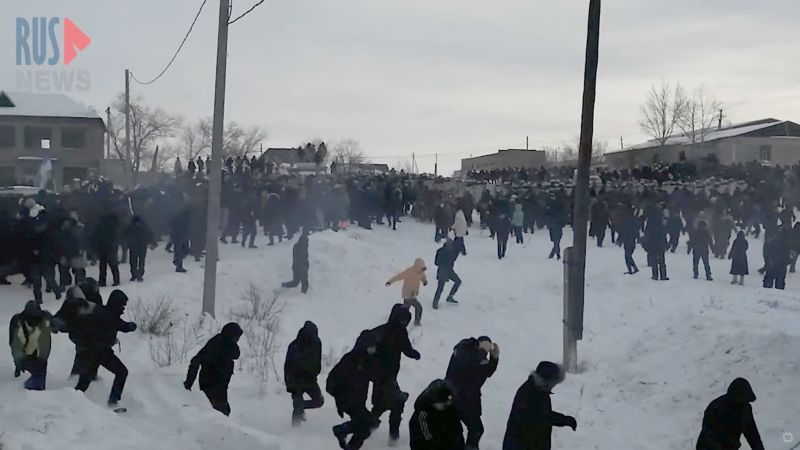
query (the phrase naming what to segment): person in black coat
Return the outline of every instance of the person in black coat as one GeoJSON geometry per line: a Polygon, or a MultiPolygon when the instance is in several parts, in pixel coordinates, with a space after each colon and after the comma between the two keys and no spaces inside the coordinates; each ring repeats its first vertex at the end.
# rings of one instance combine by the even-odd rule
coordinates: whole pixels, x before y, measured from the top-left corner
{"type": "Polygon", "coordinates": [[[731,247],[728,257],[731,261],[731,266],[730,273],[733,277],[731,284],[736,284],[738,279],[738,284],[743,286],[744,276],[749,274],[749,269],[748,264],[747,253],[749,245],[746,239],[743,231],[739,231],[731,247]]]}
{"type": "Polygon", "coordinates": [[[206,396],[214,409],[228,416],[232,410],[228,401],[228,388],[234,369],[234,361],[240,357],[238,342],[243,333],[242,328],[236,323],[232,322],[225,325],[219,334],[211,338],[199,352],[191,359],[184,385],[185,389],[190,391],[199,372],[199,388],[206,396]]]}
{"type": "Polygon", "coordinates": [[[114,290],[110,295],[106,306],[93,306],[90,314],[83,316],[84,320],[79,320],[77,326],[83,328],[80,332],[82,342],[77,347],[77,353],[79,380],[75,389],[85,392],[95,377],[99,366],[104,367],[115,375],[108,401],[109,406],[115,406],[120,400],[128,374],[128,369],[114,353],[113,347],[117,342],[117,332],[127,333],[135,331],[137,327],[135,323],[125,321],[120,317],[125,311],[128,299],[126,295],[120,290],[114,290]]]}
{"type": "Polygon", "coordinates": [[[557,257],[557,259],[561,260],[561,252],[560,243],[563,236],[563,228],[567,220],[567,214],[562,202],[557,199],[555,195],[551,195],[546,207],[545,215],[547,218],[547,225],[551,241],[553,243],[553,247],[550,253],[549,258],[557,257]]]}
{"type": "Polygon", "coordinates": [[[493,375],[498,367],[500,350],[498,345],[493,343],[489,337],[483,336],[481,337],[464,339],[455,347],[449,362],[445,379],[449,382],[455,391],[454,406],[461,420],[467,428],[466,449],[478,450],[479,442],[484,432],[484,427],[482,422],[481,389],[487,379],[493,375]]]}
{"type": "Polygon", "coordinates": [[[664,219],[660,209],[655,209],[647,216],[647,225],[644,233],[645,241],[645,250],[647,251],[652,271],[652,279],[665,281],[668,280],[665,257],[665,253],[668,246],[664,224],[664,219]]]}
{"type": "Polygon", "coordinates": [[[293,248],[293,262],[292,264],[293,278],[292,282],[286,282],[281,285],[285,288],[294,288],[301,284],[301,291],[303,294],[307,293],[309,285],[308,280],[308,274],[310,265],[309,260],[308,244],[309,244],[308,236],[304,231],[293,248]]]}
{"type": "Polygon", "coordinates": [[[782,230],[773,234],[765,244],[764,254],[765,258],[765,269],[763,283],[763,288],[773,288],[783,290],[785,287],[785,281],[787,273],[787,266],[791,263],[789,243],[786,230],[782,230]]]}
{"type": "Polygon", "coordinates": [[[547,361],[543,361],[519,389],[515,396],[507,424],[502,450],[551,450],[551,436],[553,427],[569,427],[576,431],[577,423],[574,417],[564,415],[552,410],[551,399],[552,389],[564,380],[564,371],[559,365],[547,361]]]}
{"type": "Polygon", "coordinates": [[[321,342],[318,336],[318,328],[313,322],[307,321],[298,333],[297,338],[289,345],[284,366],[284,378],[287,391],[292,395],[293,407],[292,424],[296,426],[305,419],[305,410],[320,408],[324,405],[324,399],[316,379],[321,371],[321,342]],[[308,394],[312,399],[304,400],[304,394],[308,394]]]}
{"type": "Polygon", "coordinates": [[[748,381],[743,378],[737,378],[729,385],[727,393],[711,402],[705,411],[700,435],[695,450],[735,450],[741,447],[740,438],[744,436],[752,450],[764,450],[764,446],[761,440],[753,415],[751,403],[755,402],[756,397],[748,381]]]}
{"type": "Polygon", "coordinates": [[[693,253],[693,275],[694,279],[698,279],[699,273],[699,262],[702,260],[704,267],[707,281],[713,281],[709,261],[709,256],[710,250],[713,246],[713,242],[711,234],[708,229],[706,222],[702,220],[697,223],[697,228],[692,235],[690,248],[691,246],[693,253]]]}
{"type": "Polygon", "coordinates": [[[497,249],[498,259],[504,258],[506,253],[508,239],[512,228],[509,216],[505,212],[501,212],[495,220],[495,228],[497,239],[497,249]]]}
{"type": "Polygon", "coordinates": [[[183,266],[183,261],[189,251],[190,225],[191,211],[188,206],[184,206],[182,210],[171,220],[171,226],[170,239],[174,246],[173,263],[176,268],[176,272],[181,273],[186,273],[186,269],[183,266]]]}
{"type": "Polygon", "coordinates": [[[458,257],[459,253],[454,242],[448,238],[441,248],[437,250],[435,258],[435,264],[438,268],[437,273],[437,288],[434,297],[432,306],[434,310],[438,309],[439,300],[446,284],[449,281],[453,281],[454,284],[446,300],[449,303],[458,303],[454,298],[461,285],[461,280],[454,270],[454,264],[458,257]]]}
{"type": "Polygon", "coordinates": [[[598,247],[602,247],[603,241],[604,241],[610,218],[610,214],[605,201],[599,200],[592,206],[591,215],[590,235],[592,235],[596,238],[598,247]]]}
{"type": "Polygon", "coordinates": [[[400,368],[401,354],[416,360],[420,359],[420,353],[412,347],[407,330],[412,318],[409,308],[402,304],[395,304],[392,308],[388,322],[371,330],[377,341],[377,348],[372,369],[373,388],[372,393],[372,423],[378,423],[383,412],[390,411],[389,425],[391,441],[396,442],[399,438],[399,429],[401,424],[403,411],[409,394],[400,389],[397,379],[400,368]]]}
{"type": "Polygon", "coordinates": [[[618,242],[621,242],[624,250],[625,260],[628,275],[638,274],[639,270],[633,258],[633,254],[636,248],[636,244],[639,240],[639,221],[633,214],[631,207],[625,207],[625,216],[619,230],[618,242]]]}
{"type": "Polygon", "coordinates": [[[346,413],[351,419],[339,425],[333,427],[333,432],[339,444],[340,448],[348,450],[359,450],[371,433],[372,423],[366,405],[369,389],[373,359],[377,351],[377,338],[369,331],[363,331],[358,338],[353,349],[344,355],[329,373],[326,384],[326,391],[334,398],[339,416],[343,418],[346,413]],[[346,439],[352,434],[349,443],[346,439]]]}
{"type": "Polygon", "coordinates": [[[129,257],[131,276],[131,281],[137,281],[142,282],[145,269],[145,261],[148,246],[155,248],[156,243],[155,238],[150,228],[144,220],[138,216],[134,216],[124,231],[124,235],[129,251],[129,257]]]}
{"type": "Polygon", "coordinates": [[[668,247],[671,253],[675,253],[679,244],[680,235],[683,229],[683,222],[680,215],[680,211],[676,209],[669,211],[669,215],[666,221],[666,230],[669,239],[668,243],[668,247]]]}
{"type": "Polygon", "coordinates": [[[452,404],[454,395],[453,389],[444,380],[436,379],[419,395],[414,406],[415,410],[409,422],[410,450],[464,450],[465,445],[462,426],[458,416],[452,404]]]}
{"type": "Polygon", "coordinates": [[[93,236],[93,240],[98,257],[99,275],[99,286],[106,286],[108,268],[111,269],[114,287],[120,285],[119,267],[117,258],[119,218],[113,213],[107,213],[101,217],[99,222],[94,230],[93,236]]]}

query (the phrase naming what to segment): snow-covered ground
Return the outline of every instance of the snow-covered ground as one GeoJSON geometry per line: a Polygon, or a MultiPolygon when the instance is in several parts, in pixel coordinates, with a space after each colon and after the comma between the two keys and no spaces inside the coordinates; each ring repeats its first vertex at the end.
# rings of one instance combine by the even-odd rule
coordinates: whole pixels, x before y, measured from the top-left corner
{"type": "MultiPolygon", "coordinates": [[[[749,276],[744,287],[728,285],[729,261],[712,260],[716,282],[691,280],[691,261],[684,251],[667,256],[671,282],[652,282],[646,269],[634,277],[624,275],[623,251],[609,244],[602,250],[589,245],[585,339],[578,344],[582,373],[570,376],[554,391],[553,408],[577,418],[578,430],[558,429],[554,432],[554,449],[693,449],[706,404],[725,391],[729,382],[740,375],[750,380],[758,397],[753,409],[767,449],[788,449],[797,444],[783,441],[784,431],[800,437],[800,335],[797,324],[800,317],[799,276],[790,277],[787,292],[760,289],[757,276],[749,276]]],[[[299,430],[290,427],[291,400],[276,378],[263,385],[255,375],[239,369],[233,376],[230,397],[233,413],[229,419],[213,411],[197,387],[190,393],[181,387],[187,364],[157,369],[150,359],[150,337],[139,332],[120,336],[121,348],[116,351],[131,371],[122,402],[130,411],[120,416],[105,408],[112,376],[103,370],[85,395],[73,390],[75,379],[66,379],[75,352],[65,335],[55,335],[46,392],[24,392],[21,379],[14,379],[10,355],[0,359],[0,441],[4,450],[63,449],[222,449],[318,450],[336,448],[330,427],[340,422],[329,396],[322,410],[308,412],[308,421],[299,430]]],[[[444,375],[452,348],[462,337],[489,335],[502,347],[500,367],[483,389],[484,450],[499,450],[514,392],[540,360],[562,360],[562,263],[546,259],[550,244],[546,232],[538,232],[522,246],[510,242],[506,260],[496,260],[494,240],[474,229],[466,242],[469,255],[458,259],[456,269],[464,282],[457,306],[445,305],[437,312],[430,308],[435,281],[420,296],[425,309],[422,327],[411,331],[413,342],[422,355],[421,361],[403,360],[399,384],[412,395],[404,417],[409,418],[414,399],[430,381],[444,375]]],[[[400,299],[400,286],[384,287],[385,280],[421,256],[428,262],[430,278],[435,277],[433,228],[406,220],[396,233],[377,225],[375,231],[353,230],[313,234],[310,239],[310,292],[303,296],[298,289],[283,292],[277,367],[280,373],[286,346],[306,319],[318,323],[324,353],[339,357],[353,342],[361,330],[383,324],[392,305],[400,299]]],[[[222,246],[218,287],[217,324],[207,319],[202,328],[208,336],[231,318],[231,310],[242,304],[241,296],[252,282],[269,296],[290,276],[291,243],[268,248],[261,236],[258,250],[246,250],[234,245],[222,246]]],[[[132,300],[153,303],[166,295],[174,300],[179,318],[192,323],[200,318],[203,272],[199,264],[187,259],[188,274],[175,274],[162,246],[149,255],[145,283],[121,286],[132,300]]],[[[7,321],[31,295],[19,286],[1,287],[0,320],[7,321]]],[[[367,442],[364,449],[386,450],[388,434],[385,423],[367,442]]],[[[751,242],[750,267],[760,266],[760,243],[751,242]]],[[[635,257],[644,270],[645,254],[638,248],[635,257]]],[[[55,312],[60,304],[49,298],[45,307],[55,312]]],[[[407,447],[407,428],[404,424],[400,448],[407,447]]],[[[329,365],[319,379],[323,388],[329,365]]],[[[247,351],[238,365],[247,364],[247,351]]],[[[572,240],[568,231],[564,243],[572,240]]]]}

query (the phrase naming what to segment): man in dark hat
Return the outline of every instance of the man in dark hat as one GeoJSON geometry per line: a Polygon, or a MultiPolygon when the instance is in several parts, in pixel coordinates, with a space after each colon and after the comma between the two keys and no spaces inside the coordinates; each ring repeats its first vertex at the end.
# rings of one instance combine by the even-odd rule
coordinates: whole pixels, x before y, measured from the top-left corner
{"type": "Polygon", "coordinates": [[[753,416],[751,403],[755,402],[756,397],[748,381],[743,378],[737,378],[729,385],[727,393],[711,402],[704,412],[702,428],[696,447],[697,450],[732,450],[739,449],[741,445],[740,440],[743,434],[752,450],[765,450],[753,416]]]}

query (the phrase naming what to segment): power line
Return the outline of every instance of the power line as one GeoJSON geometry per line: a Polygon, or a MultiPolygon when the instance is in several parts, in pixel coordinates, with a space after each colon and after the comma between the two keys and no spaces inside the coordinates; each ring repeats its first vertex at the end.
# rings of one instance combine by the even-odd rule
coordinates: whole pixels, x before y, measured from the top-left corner
{"type": "Polygon", "coordinates": [[[187,32],[176,51],[168,63],[160,73],[153,79],[147,82],[138,81],[131,71],[130,77],[139,84],[143,85],[147,85],[152,84],[159,80],[167,71],[171,66],[175,60],[182,49],[193,29],[207,1],[208,0],[203,0],[196,15],[195,16],[187,32]]]}
{"type": "Polygon", "coordinates": [[[265,0],[260,0],[252,6],[246,11],[231,21],[228,22],[228,26],[233,24],[247,15],[254,10],[259,6],[265,2],[265,0]]]}

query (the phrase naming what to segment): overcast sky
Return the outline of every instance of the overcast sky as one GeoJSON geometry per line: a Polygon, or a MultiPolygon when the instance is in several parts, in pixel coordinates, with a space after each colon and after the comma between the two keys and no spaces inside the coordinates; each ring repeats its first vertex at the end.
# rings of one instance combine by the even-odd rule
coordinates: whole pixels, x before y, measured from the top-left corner
{"type": "MultiPolygon", "coordinates": [[[[501,148],[523,148],[529,135],[532,149],[572,142],[578,137],[588,0],[269,0],[230,29],[226,118],[250,125],[264,125],[269,131],[267,146],[294,146],[315,137],[330,141],[355,138],[374,161],[396,165],[417,153],[420,170],[433,171],[433,153],[440,153],[440,174],[459,168],[460,158],[494,152],[501,148]]],[[[800,121],[800,60],[798,56],[800,2],[796,0],[605,0],[603,9],[595,136],[617,149],[622,135],[627,145],[644,139],[638,126],[639,108],[650,86],[663,80],[682,83],[690,88],[703,84],[726,104],[726,115],[734,122],[769,117],[800,121]]],[[[123,85],[126,66],[141,80],[152,78],[168,62],[202,1],[198,0],[2,0],[4,12],[0,32],[1,89],[16,90],[15,17],[68,17],[91,37],[92,43],[66,70],[89,70],[92,89],[68,94],[103,111],[123,85]]],[[[191,119],[212,113],[218,1],[209,0],[193,33],[169,73],[154,85],[131,87],[148,102],[191,119]]],[[[254,0],[233,0],[234,16],[244,11],[254,0]]],[[[65,70],[65,65],[32,67],[38,70],[65,70]]]]}

